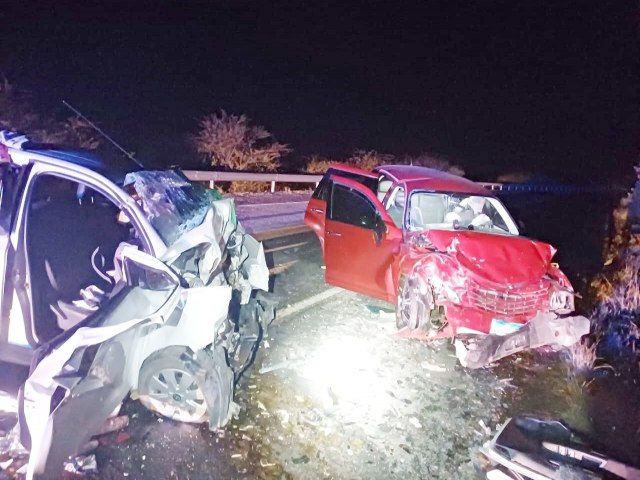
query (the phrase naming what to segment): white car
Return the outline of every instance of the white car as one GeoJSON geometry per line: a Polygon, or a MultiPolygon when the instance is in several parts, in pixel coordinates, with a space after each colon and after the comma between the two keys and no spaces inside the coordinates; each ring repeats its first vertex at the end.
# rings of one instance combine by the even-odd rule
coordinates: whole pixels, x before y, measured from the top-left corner
{"type": "Polygon", "coordinates": [[[176,171],[143,171],[120,174],[89,153],[36,145],[17,133],[4,131],[0,133],[0,361],[30,365],[30,373],[21,389],[19,401],[20,440],[30,452],[27,476],[59,474],[64,462],[82,448],[129,395],[156,412],[182,422],[209,422],[211,429],[226,424],[236,378],[253,357],[262,329],[274,314],[255,290],[268,290],[268,272],[261,244],[241,230],[231,200],[217,200],[176,171]]]}

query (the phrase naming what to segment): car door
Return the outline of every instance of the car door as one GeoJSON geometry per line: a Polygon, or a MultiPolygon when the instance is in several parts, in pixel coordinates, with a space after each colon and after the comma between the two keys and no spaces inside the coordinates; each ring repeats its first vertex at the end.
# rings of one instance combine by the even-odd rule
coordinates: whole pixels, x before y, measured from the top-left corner
{"type": "Polygon", "coordinates": [[[28,334],[23,316],[23,310],[18,299],[15,284],[21,281],[22,273],[16,266],[16,249],[11,237],[11,233],[20,204],[20,197],[29,172],[29,167],[23,167],[7,162],[0,164],[0,313],[0,360],[27,365],[31,358],[31,345],[33,341],[28,334]]]}
{"type": "Polygon", "coordinates": [[[326,281],[331,284],[388,301],[394,301],[395,297],[394,267],[402,239],[402,231],[397,228],[374,193],[369,189],[355,181],[341,177],[333,176],[325,229],[325,247],[326,281]]]}
{"type": "Polygon", "coordinates": [[[121,280],[113,296],[92,315],[36,350],[30,374],[20,398],[20,423],[21,441],[30,451],[27,479],[43,474],[48,478],[58,478],[65,460],[73,455],[97,433],[106,420],[122,402],[133,386],[139,367],[138,348],[145,335],[164,324],[179,304],[181,291],[179,278],[165,264],[129,244],[119,252],[117,266],[121,280]]]}
{"type": "Polygon", "coordinates": [[[364,185],[375,192],[378,180],[378,175],[367,171],[351,167],[345,167],[341,168],[331,167],[327,171],[313,193],[306,210],[304,220],[305,224],[317,235],[320,242],[322,251],[324,252],[324,236],[327,205],[330,195],[332,182],[331,176],[336,175],[353,180],[364,185]]]}

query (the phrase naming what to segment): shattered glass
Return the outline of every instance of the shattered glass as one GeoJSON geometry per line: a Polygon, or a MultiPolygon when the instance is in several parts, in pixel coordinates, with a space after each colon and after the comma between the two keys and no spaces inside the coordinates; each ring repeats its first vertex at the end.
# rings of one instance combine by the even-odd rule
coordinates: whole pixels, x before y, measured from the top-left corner
{"type": "Polygon", "coordinates": [[[202,188],[189,182],[179,171],[140,171],[127,174],[125,178],[124,187],[133,186],[144,211],[151,223],[158,232],[167,245],[173,244],[181,235],[202,223],[214,199],[202,188]]]}

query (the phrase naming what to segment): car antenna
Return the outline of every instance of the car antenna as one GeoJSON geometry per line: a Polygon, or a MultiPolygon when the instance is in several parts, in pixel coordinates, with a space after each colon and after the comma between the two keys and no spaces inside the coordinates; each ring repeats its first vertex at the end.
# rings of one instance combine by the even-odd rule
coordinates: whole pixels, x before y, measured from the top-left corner
{"type": "Polygon", "coordinates": [[[131,153],[127,151],[108,135],[90,120],[74,107],[64,100],[62,100],[62,103],[73,112],[88,123],[88,124],[117,148],[126,156],[140,167],[145,168],[143,164],[134,157],[131,153]]]}

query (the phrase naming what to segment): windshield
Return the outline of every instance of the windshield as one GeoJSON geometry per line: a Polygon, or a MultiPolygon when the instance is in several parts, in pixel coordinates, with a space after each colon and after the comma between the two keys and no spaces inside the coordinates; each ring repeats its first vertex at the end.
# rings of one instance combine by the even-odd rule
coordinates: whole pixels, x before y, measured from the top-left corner
{"type": "Polygon", "coordinates": [[[407,205],[408,215],[408,228],[412,230],[435,229],[458,229],[477,230],[492,233],[518,235],[517,227],[504,206],[498,199],[492,197],[455,193],[414,192],[411,196],[407,205]]]}
{"type": "Polygon", "coordinates": [[[210,207],[213,199],[205,189],[188,181],[183,175],[175,171],[140,171],[127,174],[124,184],[125,188],[141,205],[148,219],[167,245],[171,245],[184,233],[201,224],[210,207]]]}

